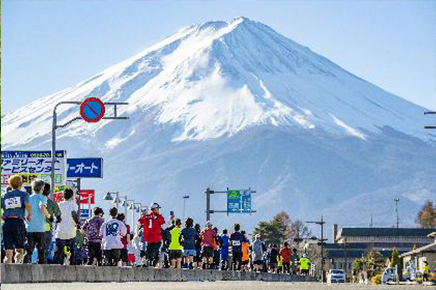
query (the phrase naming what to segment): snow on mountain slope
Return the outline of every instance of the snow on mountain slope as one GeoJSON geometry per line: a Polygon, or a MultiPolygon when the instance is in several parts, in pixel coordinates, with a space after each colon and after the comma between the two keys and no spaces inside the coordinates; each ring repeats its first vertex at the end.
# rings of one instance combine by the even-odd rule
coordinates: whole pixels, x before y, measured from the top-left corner
{"type": "MultiPolygon", "coordinates": [[[[67,150],[69,157],[102,156],[105,162],[103,180],[84,180],[84,187],[96,188],[97,192],[118,191],[145,204],[156,200],[167,210],[173,209],[180,214],[182,195],[190,194],[187,211],[196,221],[204,220],[204,189],[251,188],[258,190],[254,200],[255,215],[237,217],[245,228],[251,228],[259,221],[269,218],[280,210],[287,210],[292,217],[307,218],[324,214],[328,221],[353,225],[367,225],[372,214],[377,226],[393,225],[393,198],[401,198],[402,225],[414,225],[414,217],[423,201],[435,198],[436,186],[433,179],[436,174],[435,134],[422,129],[428,121],[423,115],[425,109],[391,94],[349,73],[325,58],[279,34],[267,26],[244,18],[239,18],[229,22],[208,22],[183,29],[139,54],[98,74],[75,86],[42,98],[2,118],[2,149],[50,149],[52,111],[55,104],[61,101],[81,101],[90,96],[98,97],[105,101],[128,101],[130,106],[119,110],[119,114],[130,117],[127,121],[104,120],[96,124],[89,124],[79,121],[57,132],[58,148],[67,150]]],[[[58,112],[59,123],[63,123],[78,115],[78,107],[60,106],[58,112]]],[[[217,225],[229,227],[236,217],[214,217],[217,225]]],[[[224,209],[225,197],[213,196],[214,209],[224,209]]],[[[97,197],[99,204],[104,204],[101,194],[97,197]]]]}
{"type": "MultiPolygon", "coordinates": [[[[406,134],[428,141],[431,136],[422,130],[424,123],[422,116],[424,109],[386,92],[354,76],[325,58],[281,35],[265,25],[241,17],[229,22],[209,22],[188,27],[165,39],[141,53],[75,86],[36,101],[21,109],[6,115],[2,120],[3,146],[15,146],[28,143],[51,132],[51,112],[54,104],[61,101],[70,100],[80,101],[89,96],[95,96],[107,101],[128,101],[130,105],[125,113],[129,115],[152,111],[158,124],[176,124],[181,128],[172,137],[172,141],[206,140],[235,134],[249,127],[265,124],[276,126],[296,126],[310,130],[318,128],[334,134],[349,135],[366,141],[367,132],[380,133],[381,128],[388,126],[406,134]]],[[[75,136],[94,134],[103,126],[107,126],[111,122],[103,122],[97,125],[85,126],[79,122],[70,127],[64,135],[75,136]]],[[[76,115],[76,110],[66,106],[59,109],[59,119],[67,119],[76,115]]],[[[125,138],[129,138],[132,132],[126,132],[125,138]]]]}

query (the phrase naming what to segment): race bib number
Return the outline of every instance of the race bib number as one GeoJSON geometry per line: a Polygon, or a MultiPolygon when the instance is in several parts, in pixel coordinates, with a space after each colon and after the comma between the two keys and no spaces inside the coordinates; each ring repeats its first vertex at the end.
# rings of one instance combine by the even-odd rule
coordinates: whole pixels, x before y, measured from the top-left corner
{"type": "Polygon", "coordinates": [[[21,198],[19,197],[13,197],[5,200],[5,208],[8,209],[15,209],[20,208],[22,207],[21,198]]]}
{"type": "Polygon", "coordinates": [[[232,245],[235,246],[240,246],[241,244],[241,242],[236,240],[234,241],[232,241],[232,245]]]}

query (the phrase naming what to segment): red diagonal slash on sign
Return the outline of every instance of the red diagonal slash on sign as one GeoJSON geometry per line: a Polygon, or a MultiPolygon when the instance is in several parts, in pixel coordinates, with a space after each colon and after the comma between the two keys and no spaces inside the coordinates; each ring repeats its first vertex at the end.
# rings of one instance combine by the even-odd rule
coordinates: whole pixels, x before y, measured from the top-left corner
{"type": "Polygon", "coordinates": [[[94,97],[90,97],[92,98],[87,98],[81,105],[80,110],[80,114],[83,119],[88,122],[94,123],[99,121],[104,117],[105,113],[105,106],[103,102],[99,99],[94,97]],[[100,114],[99,114],[88,104],[91,102],[96,103],[100,106],[101,110],[100,114]],[[88,108],[96,117],[94,118],[87,117],[84,111],[85,108],[88,108]]]}

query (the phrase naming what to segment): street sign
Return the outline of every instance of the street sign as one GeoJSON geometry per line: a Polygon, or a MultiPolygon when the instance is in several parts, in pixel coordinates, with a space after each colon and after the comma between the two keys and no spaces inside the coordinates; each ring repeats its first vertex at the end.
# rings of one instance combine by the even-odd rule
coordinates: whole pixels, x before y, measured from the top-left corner
{"type": "Polygon", "coordinates": [[[228,213],[239,213],[241,208],[241,195],[239,190],[229,190],[227,193],[227,209],[228,213]]]}
{"type": "Polygon", "coordinates": [[[88,98],[81,104],[80,109],[80,113],[83,119],[87,122],[93,123],[96,122],[100,121],[104,116],[105,112],[105,105],[100,99],[92,97],[88,98]]]}
{"type": "Polygon", "coordinates": [[[252,213],[251,196],[251,190],[228,190],[227,193],[227,212],[230,213],[252,213]]]}
{"type": "Polygon", "coordinates": [[[90,203],[93,204],[95,204],[95,191],[93,190],[80,190],[80,203],[83,204],[88,204],[88,199],[90,199],[90,203]]]}
{"type": "Polygon", "coordinates": [[[67,158],[67,178],[103,178],[103,158],[67,158]]]}
{"type": "MultiPolygon", "coordinates": [[[[6,188],[8,185],[8,180],[10,176],[17,174],[23,178],[23,185],[30,185],[32,181],[36,178],[40,179],[46,182],[50,182],[51,167],[51,151],[1,151],[1,186],[6,188]]],[[[55,177],[55,186],[60,186],[64,185],[66,178],[66,151],[60,150],[56,152],[55,177]]]]}
{"type": "Polygon", "coordinates": [[[243,190],[241,196],[241,211],[245,213],[251,213],[252,209],[251,204],[251,190],[243,190]]]}
{"type": "Polygon", "coordinates": [[[80,209],[80,217],[83,218],[89,218],[90,216],[90,210],[88,209],[80,209]]]}

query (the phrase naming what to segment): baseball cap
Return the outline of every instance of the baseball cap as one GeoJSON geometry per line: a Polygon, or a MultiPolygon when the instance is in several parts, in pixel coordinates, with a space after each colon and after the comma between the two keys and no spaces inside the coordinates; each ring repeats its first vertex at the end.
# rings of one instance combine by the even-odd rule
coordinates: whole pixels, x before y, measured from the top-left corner
{"type": "Polygon", "coordinates": [[[150,207],[152,209],[160,208],[159,209],[161,208],[159,204],[157,203],[152,203],[150,207]]]}

